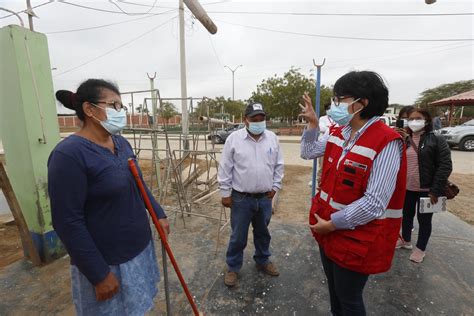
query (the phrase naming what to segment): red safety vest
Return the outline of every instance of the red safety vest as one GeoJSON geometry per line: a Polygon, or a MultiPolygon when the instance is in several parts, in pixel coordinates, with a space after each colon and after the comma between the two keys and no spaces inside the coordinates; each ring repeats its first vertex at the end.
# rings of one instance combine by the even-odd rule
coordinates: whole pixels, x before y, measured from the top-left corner
{"type": "MultiPolygon", "coordinates": [[[[325,151],[320,191],[313,199],[309,217],[310,225],[316,224],[315,213],[325,220],[329,220],[331,214],[343,209],[348,205],[364,196],[374,160],[386,145],[391,141],[401,138],[399,134],[387,126],[382,122],[378,121],[369,126],[341,160],[344,141],[342,134],[342,127],[331,128],[325,151]]],[[[320,235],[313,232],[315,238],[323,249],[327,257],[339,265],[350,270],[366,274],[372,274],[384,272],[390,269],[400,228],[406,187],[406,156],[404,147],[400,169],[397,176],[396,187],[387,208],[381,216],[366,224],[347,230],[337,230],[325,235],[320,235]]]]}

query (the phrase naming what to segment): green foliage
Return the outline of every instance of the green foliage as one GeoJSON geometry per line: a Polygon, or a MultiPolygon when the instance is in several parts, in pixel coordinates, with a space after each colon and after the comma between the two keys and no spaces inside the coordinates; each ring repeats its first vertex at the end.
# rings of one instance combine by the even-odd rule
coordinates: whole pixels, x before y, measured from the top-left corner
{"type": "MultiPolygon", "coordinates": [[[[302,74],[298,69],[292,68],[281,77],[274,76],[263,81],[252,94],[251,101],[262,103],[269,117],[282,119],[287,118],[293,120],[297,118],[301,110],[298,105],[302,100],[302,95],[307,91],[314,102],[315,98],[315,84],[314,80],[307,77],[302,74]]],[[[321,115],[325,115],[324,105],[330,104],[330,99],[332,95],[332,89],[323,85],[321,88],[321,115]]]]}
{"type": "Polygon", "coordinates": [[[415,102],[415,106],[427,109],[434,115],[436,111],[435,107],[429,105],[429,103],[445,98],[453,96],[464,92],[469,91],[474,89],[474,80],[468,80],[464,81],[460,81],[452,83],[446,84],[441,85],[437,87],[423,91],[415,102]]]}
{"type": "Polygon", "coordinates": [[[160,117],[162,117],[167,123],[169,120],[169,119],[179,114],[174,104],[170,102],[164,101],[166,102],[163,102],[158,110],[158,113],[160,117]]]}
{"type": "Polygon", "coordinates": [[[193,114],[196,116],[208,116],[208,106],[209,108],[209,117],[221,118],[222,109],[226,117],[231,120],[234,115],[236,119],[240,119],[243,114],[245,110],[246,104],[243,100],[232,100],[221,96],[213,99],[207,98],[200,102],[198,104],[193,114]]]}

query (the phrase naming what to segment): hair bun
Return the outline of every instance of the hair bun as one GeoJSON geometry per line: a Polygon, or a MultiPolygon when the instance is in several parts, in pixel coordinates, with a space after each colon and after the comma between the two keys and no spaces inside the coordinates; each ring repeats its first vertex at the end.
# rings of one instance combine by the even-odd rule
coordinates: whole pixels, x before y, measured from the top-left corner
{"type": "Polygon", "coordinates": [[[57,100],[62,103],[65,107],[70,109],[72,110],[76,110],[76,102],[75,93],[72,92],[67,90],[58,90],[55,95],[57,100]]]}

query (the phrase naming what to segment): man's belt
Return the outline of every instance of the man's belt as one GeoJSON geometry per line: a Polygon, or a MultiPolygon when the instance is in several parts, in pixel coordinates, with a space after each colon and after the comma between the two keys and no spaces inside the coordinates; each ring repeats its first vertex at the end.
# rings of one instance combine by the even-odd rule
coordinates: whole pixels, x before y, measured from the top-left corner
{"type": "Polygon", "coordinates": [[[258,199],[260,199],[264,197],[266,197],[269,192],[257,193],[253,193],[241,192],[234,189],[233,190],[233,191],[239,194],[250,197],[258,199]]]}

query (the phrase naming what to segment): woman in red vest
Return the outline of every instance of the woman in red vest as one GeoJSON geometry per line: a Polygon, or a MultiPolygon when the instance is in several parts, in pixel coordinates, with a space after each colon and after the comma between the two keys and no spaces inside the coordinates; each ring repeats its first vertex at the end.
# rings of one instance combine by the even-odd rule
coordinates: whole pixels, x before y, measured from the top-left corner
{"type": "Polygon", "coordinates": [[[305,94],[304,99],[305,106],[301,115],[308,121],[309,125],[302,136],[301,149],[301,158],[308,159],[324,156],[320,190],[313,199],[309,219],[311,231],[318,243],[323,267],[328,280],[331,310],[334,315],[365,315],[365,308],[362,296],[363,290],[370,274],[385,272],[390,268],[401,223],[406,181],[406,161],[404,144],[399,134],[379,120],[388,106],[388,91],[381,77],[377,73],[366,71],[352,71],[336,81],[329,115],[340,126],[331,128],[329,134],[319,137],[318,120],[311,104],[311,99],[305,94]]]}
{"type": "Polygon", "coordinates": [[[439,197],[444,195],[444,190],[449,176],[452,170],[452,164],[450,150],[444,138],[433,133],[433,128],[431,116],[425,109],[413,108],[408,113],[408,129],[409,135],[407,143],[407,189],[405,201],[403,209],[402,236],[398,241],[396,248],[413,249],[409,259],[414,262],[421,263],[425,256],[425,251],[431,234],[432,224],[431,224],[433,213],[419,213],[419,200],[423,197],[429,197],[432,203],[436,203],[439,197]],[[418,239],[414,250],[411,242],[411,235],[415,213],[419,224],[418,239]]]}

